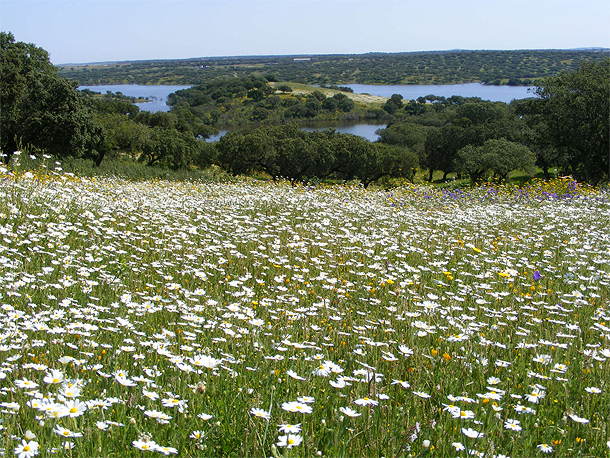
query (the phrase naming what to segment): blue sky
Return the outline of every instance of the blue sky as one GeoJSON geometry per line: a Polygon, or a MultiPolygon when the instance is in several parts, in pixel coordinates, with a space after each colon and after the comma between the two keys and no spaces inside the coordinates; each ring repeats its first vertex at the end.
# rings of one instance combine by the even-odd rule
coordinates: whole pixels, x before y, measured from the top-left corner
{"type": "Polygon", "coordinates": [[[194,0],[88,0],[69,1],[49,0],[0,0],[0,30],[13,33],[17,41],[32,43],[47,50],[54,64],[151,59],[173,59],[214,56],[359,53],[470,49],[564,49],[584,47],[610,47],[610,2],[606,0],[381,0],[244,0],[240,1],[194,0]]]}

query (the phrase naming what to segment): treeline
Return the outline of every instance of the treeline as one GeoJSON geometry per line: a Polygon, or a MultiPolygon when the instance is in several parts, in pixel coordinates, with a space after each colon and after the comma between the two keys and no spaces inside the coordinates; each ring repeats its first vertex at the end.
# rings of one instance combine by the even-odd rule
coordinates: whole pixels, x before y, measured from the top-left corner
{"type": "Polygon", "coordinates": [[[531,148],[529,129],[524,119],[517,114],[514,103],[510,105],[500,102],[489,102],[474,98],[452,97],[448,99],[436,100],[421,99],[410,101],[401,107],[397,96],[387,102],[392,103],[394,111],[394,121],[385,128],[378,131],[381,142],[405,148],[417,152],[419,168],[428,170],[428,180],[432,181],[434,171],[442,171],[444,181],[450,173],[472,177],[473,181],[492,179],[506,179],[509,173],[518,169],[529,171],[533,170],[537,159],[531,148]]]}
{"type": "Polygon", "coordinates": [[[315,55],[306,60],[295,60],[295,56],[265,56],[204,58],[176,60],[123,62],[119,64],[93,64],[77,66],[60,66],[59,75],[83,85],[126,84],[166,84],[201,85],[218,79],[236,76],[241,77],[255,75],[286,81],[313,84],[456,84],[474,82],[490,84],[535,85],[545,78],[576,70],[583,61],[600,61],[610,56],[610,49],[597,50],[528,50],[506,51],[456,51],[401,53],[377,53],[350,55],[315,55]]]}
{"type": "Polygon", "coordinates": [[[420,169],[428,169],[430,181],[434,171],[441,170],[445,180],[448,174],[468,175],[474,181],[494,178],[503,179],[513,170],[532,170],[534,166],[541,167],[546,178],[550,177],[550,169],[555,168],[564,175],[571,175],[580,180],[595,183],[610,180],[610,62],[610,57],[601,62],[583,62],[577,71],[546,79],[536,90],[537,97],[513,101],[510,105],[499,102],[486,102],[454,96],[449,98],[429,96],[403,103],[401,96],[394,94],[383,107],[393,113],[394,119],[387,128],[380,131],[381,141],[388,144],[406,147],[418,153],[420,169]]]}
{"type": "Polygon", "coordinates": [[[269,176],[285,178],[295,182],[306,182],[329,179],[342,180],[359,180],[366,188],[371,183],[383,177],[400,177],[412,180],[418,163],[417,155],[409,149],[380,143],[373,143],[360,137],[328,130],[321,132],[304,132],[295,124],[281,126],[261,127],[249,132],[231,132],[221,138],[214,148],[215,162],[233,175],[263,172],[269,176]]]}
{"type": "Polygon", "coordinates": [[[268,79],[258,76],[238,77],[226,78],[175,92],[168,97],[168,104],[173,106],[172,111],[187,110],[205,123],[220,128],[240,126],[261,123],[277,125],[292,122],[320,120],[340,120],[385,119],[388,114],[382,110],[362,104],[357,104],[349,97],[340,91],[330,97],[318,90],[305,94],[294,94],[289,84],[280,84],[276,87],[270,85],[268,79]]]}
{"type": "Polygon", "coordinates": [[[596,183],[609,179],[610,59],[599,62],[583,62],[577,71],[546,79],[537,90],[537,98],[513,101],[510,105],[473,98],[428,96],[406,102],[396,93],[377,111],[390,120],[387,127],[379,131],[381,141],[373,143],[359,137],[330,131],[309,133],[301,131],[296,124],[282,125],[288,119],[303,119],[294,114],[315,107],[312,113],[352,113],[346,94],[294,96],[287,84],[278,85],[279,95],[264,77],[235,78],[212,82],[175,94],[171,112],[144,113],[124,98],[80,93],[72,83],[58,76],[45,51],[30,44],[16,42],[12,34],[0,33],[0,62],[3,72],[1,82],[1,154],[7,164],[16,150],[23,149],[32,155],[49,154],[57,158],[73,157],[87,159],[99,165],[104,161],[131,159],[150,165],[178,169],[206,168],[214,163],[232,174],[263,173],[272,178],[280,177],[303,182],[327,179],[346,180],[358,179],[366,186],[383,177],[412,179],[417,169],[427,170],[430,181],[435,171],[469,177],[473,180],[505,179],[512,170],[541,167],[547,176],[553,167],[580,180],[596,183]],[[203,142],[223,121],[222,112],[232,113],[230,120],[249,119],[252,125],[246,130],[231,132],[214,144],[203,142]],[[252,119],[257,109],[269,110],[265,119],[252,119]],[[254,120],[268,124],[254,127],[254,120]],[[273,107],[270,100],[278,101],[273,107]]]}
{"type": "Polygon", "coordinates": [[[16,150],[25,149],[36,155],[49,154],[57,158],[73,157],[89,159],[98,165],[106,158],[129,155],[150,165],[161,164],[175,168],[190,166],[201,150],[203,143],[196,139],[209,136],[214,130],[200,121],[187,110],[177,110],[171,113],[156,113],[142,112],[123,95],[109,94],[104,95],[77,91],[75,84],[57,75],[56,69],[51,65],[46,51],[31,44],[15,41],[13,34],[1,32],[0,37],[0,63],[2,68],[1,91],[1,151],[4,162],[8,163],[16,150]]]}
{"type": "Polygon", "coordinates": [[[95,100],[99,99],[103,99],[105,101],[126,101],[132,103],[137,103],[144,102],[148,99],[140,99],[136,97],[131,96],[127,96],[120,92],[112,93],[114,92],[108,91],[103,94],[99,92],[93,91],[89,89],[82,89],[80,92],[82,96],[95,100]]]}
{"type": "MultiPolygon", "coordinates": [[[[443,171],[443,181],[451,173],[470,178],[474,181],[496,179],[505,180],[510,172],[518,169],[532,172],[538,161],[535,150],[534,132],[523,115],[517,113],[523,107],[515,103],[511,105],[456,96],[445,99],[431,96],[404,103],[400,95],[395,95],[383,106],[393,114],[393,121],[385,128],[379,130],[380,141],[373,143],[354,135],[339,134],[331,130],[309,133],[302,132],[296,124],[277,127],[260,127],[248,130],[230,132],[211,147],[210,160],[234,175],[260,173],[302,182],[321,179],[348,180],[359,179],[365,187],[382,178],[401,178],[412,180],[416,170],[428,170],[430,182],[435,171],[443,171]]],[[[548,174],[549,164],[544,163],[544,170],[548,174]]]]}

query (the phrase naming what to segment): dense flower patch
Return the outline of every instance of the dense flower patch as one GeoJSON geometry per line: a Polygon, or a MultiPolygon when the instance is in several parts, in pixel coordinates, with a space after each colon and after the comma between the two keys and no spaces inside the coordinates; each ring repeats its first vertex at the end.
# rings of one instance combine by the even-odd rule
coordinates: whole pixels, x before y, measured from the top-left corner
{"type": "Polygon", "coordinates": [[[2,329],[0,336],[0,394],[2,451],[9,456],[138,456],[154,454],[189,456],[423,456],[607,456],[610,428],[610,206],[607,193],[565,179],[523,187],[490,186],[448,191],[413,185],[388,192],[341,186],[310,188],[270,183],[211,184],[76,178],[70,175],[2,174],[0,185],[0,294],[2,329]]]}

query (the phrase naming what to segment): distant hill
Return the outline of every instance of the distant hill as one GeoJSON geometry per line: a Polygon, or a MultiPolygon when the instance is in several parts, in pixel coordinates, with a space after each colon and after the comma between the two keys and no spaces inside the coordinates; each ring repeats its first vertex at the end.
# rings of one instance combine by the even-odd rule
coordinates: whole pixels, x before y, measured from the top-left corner
{"type": "Polygon", "coordinates": [[[513,50],[509,51],[461,50],[397,53],[374,53],[347,55],[239,56],[232,56],[170,60],[157,60],[59,65],[59,75],[83,85],[129,84],[166,84],[197,85],[224,77],[256,75],[266,76],[270,81],[286,81],[311,84],[453,84],[479,82],[488,84],[531,85],[544,78],[577,69],[581,61],[596,61],[610,57],[610,50],[605,48],[588,48],[569,50],[513,50]]]}
{"type": "Polygon", "coordinates": [[[608,48],[596,47],[585,47],[581,48],[574,48],[570,50],[579,51],[608,51],[608,48]]]}

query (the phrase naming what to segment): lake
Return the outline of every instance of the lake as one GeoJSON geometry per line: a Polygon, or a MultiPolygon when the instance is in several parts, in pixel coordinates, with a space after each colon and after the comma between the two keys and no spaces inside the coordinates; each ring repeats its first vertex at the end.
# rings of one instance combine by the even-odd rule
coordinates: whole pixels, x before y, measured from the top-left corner
{"type": "MultiPolygon", "coordinates": [[[[535,96],[526,87],[518,86],[488,86],[476,83],[456,85],[366,85],[360,84],[344,85],[353,89],[355,93],[366,93],[390,98],[394,94],[401,94],[406,101],[431,94],[446,97],[454,95],[466,97],[479,97],[484,100],[497,101],[508,103],[512,100],[526,98],[535,96]]],[[[166,104],[168,95],[179,90],[188,88],[192,86],[166,85],[132,85],[79,86],[79,89],[87,89],[104,94],[108,91],[115,92],[120,92],[127,96],[140,97],[148,97],[150,102],[134,104],[142,110],[153,112],[161,111],[166,112],[172,108],[166,104]]],[[[384,128],[386,124],[358,123],[321,123],[301,128],[306,131],[322,130],[332,128],[341,133],[347,133],[361,136],[371,141],[376,141],[379,137],[375,133],[376,129],[384,128]]],[[[216,141],[225,134],[227,130],[221,130],[218,135],[210,137],[206,141],[211,142],[216,141]]]]}
{"type": "Polygon", "coordinates": [[[134,104],[142,110],[153,112],[161,111],[165,112],[169,111],[171,107],[167,105],[167,98],[169,94],[177,91],[191,87],[182,85],[141,85],[131,84],[129,85],[113,85],[91,86],[79,86],[78,89],[87,89],[104,94],[108,91],[115,93],[120,92],[126,96],[142,98],[149,98],[149,102],[138,103],[134,104]]]}
{"type": "MultiPolygon", "coordinates": [[[[394,94],[401,94],[406,101],[431,94],[439,96],[449,97],[455,95],[466,97],[479,97],[484,100],[497,101],[508,103],[512,100],[533,97],[533,93],[528,91],[529,87],[517,86],[489,86],[477,83],[449,85],[378,85],[350,84],[344,86],[352,88],[355,93],[365,93],[378,96],[389,97],[394,94]]],[[[169,111],[170,107],[166,104],[168,95],[179,90],[188,88],[192,86],[168,85],[129,85],[80,86],[79,89],[87,89],[104,94],[108,91],[115,92],[120,92],[127,96],[149,98],[150,102],[134,104],[143,110],[152,112],[161,111],[169,111]]]]}
{"type": "Polygon", "coordinates": [[[321,131],[328,129],[334,129],[336,132],[350,134],[360,136],[372,142],[376,141],[380,138],[375,132],[379,129],[385,128],[388,124],[384,123],[380,124],[366,123],[339,123],[325,122],[323,123],[317,123],[307,126],[301,127],[301,130],[308,132],[321,131]]]}
{"type": "MultiPolygon", "coordinates": [[[[379,137],[375,132],[379,129],[384,128],[388,125],[385,123],[377,124],[353,123],[319,122],[310,125],[299,127],[305,132],[322,131],[328,129],[333,129],[339,133],[345,133],[360,136],[372,142],[377,141],[379,137]]],[[[217,141],[229,131],[224,129],[219,131],[219,133],[206,139],[206,142],[213,142],[217,141]]]]}
{"type": "Polygon", "coordinates": [[[365,93],[376,96],[390,97],[394,94],[401,94],[405,100],[415,100],[420,97],[428,95],[433,95],[447,97],[455,95],[465,97],[479,97],[484,100],[508,103],[515,99],[520,99],[534,97],[533,91],[536,87],[514,86],[493,86],[476,83],[471,83],[467,84],[447,85],[378,85],[348,84],[343,86],[352,88],[354,92],[360,94],[365,93]]]}

